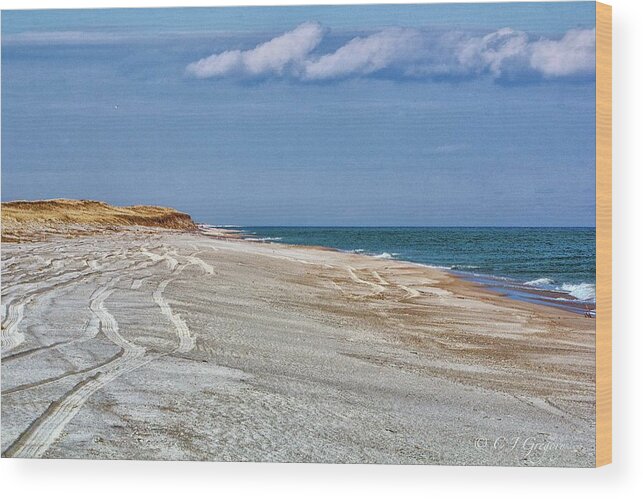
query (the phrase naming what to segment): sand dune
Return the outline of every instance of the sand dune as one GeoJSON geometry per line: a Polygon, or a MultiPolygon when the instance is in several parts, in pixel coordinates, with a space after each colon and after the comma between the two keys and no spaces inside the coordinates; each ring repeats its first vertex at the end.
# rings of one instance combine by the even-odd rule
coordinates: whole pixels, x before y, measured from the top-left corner
{"type": "Polygon", "coordinates": [[[153,206],[141,206],[119,207],[96,201],[55,199],[38,201],[16,201],[2,203],[2,241],[14,242],[40,240],[49,235],[65,234],[72,236],[91,233],[101,230],[135,226],[144,227],[154,227],[183,230],[195,230],[196,226],[189,215],[169,208],[153,206]]]}

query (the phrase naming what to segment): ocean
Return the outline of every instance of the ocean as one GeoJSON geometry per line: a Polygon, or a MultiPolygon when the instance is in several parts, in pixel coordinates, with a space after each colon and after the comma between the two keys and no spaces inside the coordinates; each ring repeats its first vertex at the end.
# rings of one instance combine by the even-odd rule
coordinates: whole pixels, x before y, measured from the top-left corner
{"type": "Polygon", "coordinates": [[[367,254],[378,258],[402,260],[439,267],[516,299],[545,304],[584,313],[595,308],[595,228],[553,228],[517,227],[505,228],[483,227],[242,227],[244,238],[272,242],[332,247],[342,251],[367,254]]]}

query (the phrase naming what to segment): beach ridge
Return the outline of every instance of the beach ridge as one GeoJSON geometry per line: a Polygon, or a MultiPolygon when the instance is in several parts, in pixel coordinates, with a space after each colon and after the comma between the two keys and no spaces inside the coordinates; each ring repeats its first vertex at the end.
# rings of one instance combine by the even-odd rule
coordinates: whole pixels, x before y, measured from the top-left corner
{"type": "Polygon", "coordinates": [[[95,233],[102,231],[116,231],[135,227],[144,228],[151,227],[191,231],[196,230],[196,225],[188,214],[166,207],[139,205],[122,207],[111,205],[100,201],[63,199],[51,199],[31,201],[10,201],[1,203],[2,219],[2,242],[18,242],[40,240],[49,236],[60,235],[70,237],[95,233]]]}

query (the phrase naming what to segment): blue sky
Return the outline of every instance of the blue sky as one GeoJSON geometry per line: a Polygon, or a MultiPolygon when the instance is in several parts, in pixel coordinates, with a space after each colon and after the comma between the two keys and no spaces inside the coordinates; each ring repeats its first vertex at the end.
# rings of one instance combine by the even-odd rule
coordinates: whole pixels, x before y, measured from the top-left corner
{"type": "Polygon", "coordinates": [[[248,225],[595,225],[595,150],[594,2],[541,4],[452,4],[393,6],[27,11],[4,11],[2,21],[2,200],[61,197],[99,199],[118,204],[161,204],[187,211],[202,222],[248,225]]]}

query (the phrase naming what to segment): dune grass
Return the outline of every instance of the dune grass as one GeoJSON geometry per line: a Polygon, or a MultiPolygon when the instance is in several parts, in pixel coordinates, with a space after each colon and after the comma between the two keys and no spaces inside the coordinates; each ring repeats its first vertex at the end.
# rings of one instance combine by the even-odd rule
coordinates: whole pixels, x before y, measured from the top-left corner
{"type": "Polygon", "coordinates": [[[193,230],[197,228],[189,215],[170,208],[154,206],[134,206],[120,207],[97,201],[85,200],[54,199],[38,201],[14,201],[1,203],[2,233],[2,240],[8,242],[13,241],[38,239],[38,231],[49,234],[58,232],[68,235],[73,235],[78,232],[133,226],[154,227],[181,230],[193,230]]]}

